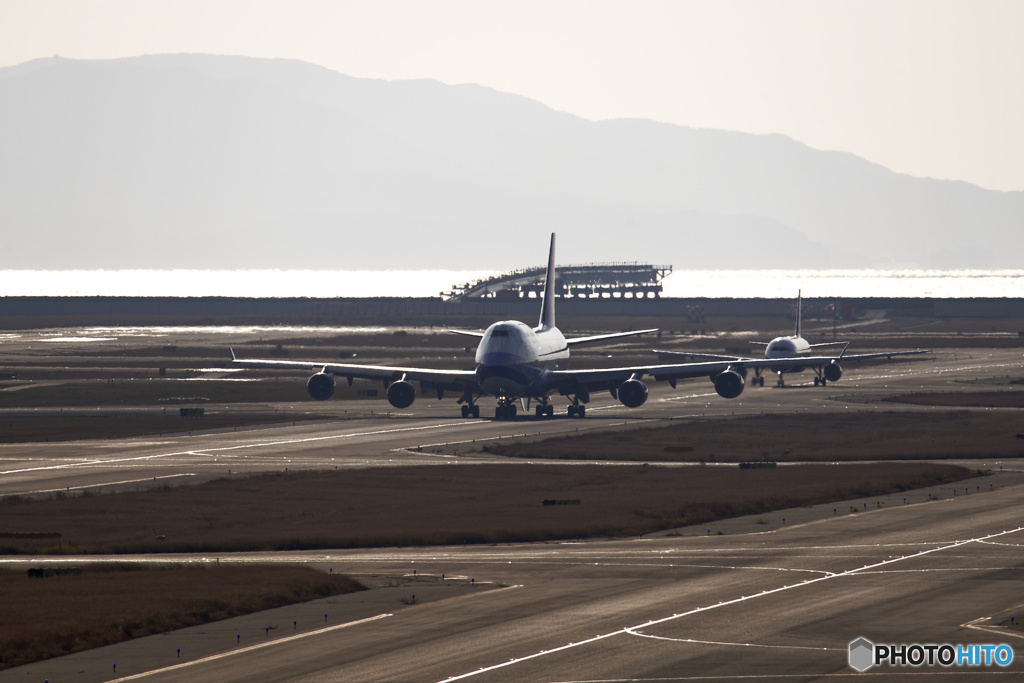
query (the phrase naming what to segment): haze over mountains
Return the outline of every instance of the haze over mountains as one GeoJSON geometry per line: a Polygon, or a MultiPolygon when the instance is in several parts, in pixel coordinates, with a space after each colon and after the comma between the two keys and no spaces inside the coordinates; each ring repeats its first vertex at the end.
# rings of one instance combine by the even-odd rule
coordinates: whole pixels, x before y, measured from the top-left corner
{"type": "Polygon", "coordinates": [[[433,81],[390,82],[355,78],[297,61],[199,55],[162,55],[103,61],[43,59],[0,71],[0,269],[120,268],[506,269],[540,264],[549,232],[559,232],[559,262],[642,260],[683,269],[893,267],[944,268],[1024,268],[1024,192],[997,193],[965,183],[907,177],[846,153],[817,151],[784,136],[759,136],[634,120],[591,121],[553,110],[535,101],[473,85],[449,86],[433,81]]]}

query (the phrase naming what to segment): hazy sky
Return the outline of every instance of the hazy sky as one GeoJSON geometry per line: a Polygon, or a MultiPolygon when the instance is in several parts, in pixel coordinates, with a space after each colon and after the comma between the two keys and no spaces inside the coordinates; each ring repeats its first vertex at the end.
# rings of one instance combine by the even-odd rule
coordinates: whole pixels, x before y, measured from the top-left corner
{"type": "Polygon", "coordinates": [[[522,95],[587,118],[641,117],[691,126],[761,133],[782,133],[820,149],[849,151],[900,172],[927,177],[965,180],[990,189],[1024,191],[1024,2],[1013,0],[915,0],[770,2],[766,0],[638,1],[429,0],[348,2],[328,0],[0,0],[0,67],[41,57],[108,58],[145,54],[189,52],[303,59],[352,76],[392,79],[432,78],[451,84],[471,82],[522,95]]]}

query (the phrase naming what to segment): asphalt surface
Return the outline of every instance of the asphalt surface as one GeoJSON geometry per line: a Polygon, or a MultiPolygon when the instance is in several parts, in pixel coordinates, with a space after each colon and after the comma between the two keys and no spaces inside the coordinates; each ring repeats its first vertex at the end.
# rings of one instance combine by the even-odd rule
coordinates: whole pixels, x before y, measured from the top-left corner
{"type": "MultiPolygon", "coordinates": [[[[635,539],[522,545],[225,555],[217,557],[160,556],[159,561],[298,562],[355,575],[377,589],[147,638],[5,671],[0,681],[188,680],[193,681],[667,681],[718,680],[815,681],[859,675],[847,663],[847,645],[860,636],[877,643],[1009,644],[1024,653],[1019,624],[1024,617],[1024,474],[1013,460],[983,463],[997,472],[954,494],[950,486],[897,497],[794,510],[635,539]]],[[[493,439],[659,424],[667,420],[797,411],[878,410],[877,398],[896,392],[969,388],[980,379],[1020,373],[1021,350],[943,352],[926,361],[848,369],[840,382],[820,389],[790,378],[788,388],[748,389],[734,402],[718,398],[707,381],[657,388],[646,405],[632,410],[597,396],[584,419],[462,420],[453,401],[419,401],[407,412],[363,402],[351,419],[167,438],[5,446],[0,449],[0,494],[25,493],[92,487],[132,487],[151,482],[290,468],[359,467],[491,460],[483,455],[438,455],[493,439]]],[[[945,674],[959,679],[1024,676],[1024,654],[1008,666],[871,668],[872,681],[945,674]]],[[[3,567],[60,560],[53,558],[4,558],[3,567]]],[[[1006,411],[1010,429],[1013,422],[1019,411],[1006,411]]]]}

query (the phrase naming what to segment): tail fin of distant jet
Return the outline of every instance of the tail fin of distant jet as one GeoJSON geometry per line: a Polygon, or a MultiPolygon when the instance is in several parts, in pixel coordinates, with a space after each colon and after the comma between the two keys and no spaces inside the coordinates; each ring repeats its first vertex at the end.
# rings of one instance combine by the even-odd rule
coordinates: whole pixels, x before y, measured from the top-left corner
{"type": "Polygon", "coordinates": [[[548,262],[541,309],[539,323],[540,328],[546,329],[555,327],[555,233],[551,233],[551,237],[548,262]]]}
{"type": "Polygon", "coordinates": [[[796,312],[796,323],[794,336],[800,339],[801,335],[801,329],[802,307],[802,290],[798,290],[798,300],[796,312]]]}

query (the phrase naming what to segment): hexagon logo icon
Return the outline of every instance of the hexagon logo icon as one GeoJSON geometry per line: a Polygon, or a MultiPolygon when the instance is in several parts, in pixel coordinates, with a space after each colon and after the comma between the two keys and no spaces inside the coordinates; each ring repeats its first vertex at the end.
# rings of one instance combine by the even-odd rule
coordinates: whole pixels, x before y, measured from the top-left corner
{"type": "Polygon", "coordinates": [[[849,647],[848,660],[849,666],[860,672],[865,671],[873,665],[874,655],[874,644],[865,638],[861,637],[849,643],[849,647]]]}

